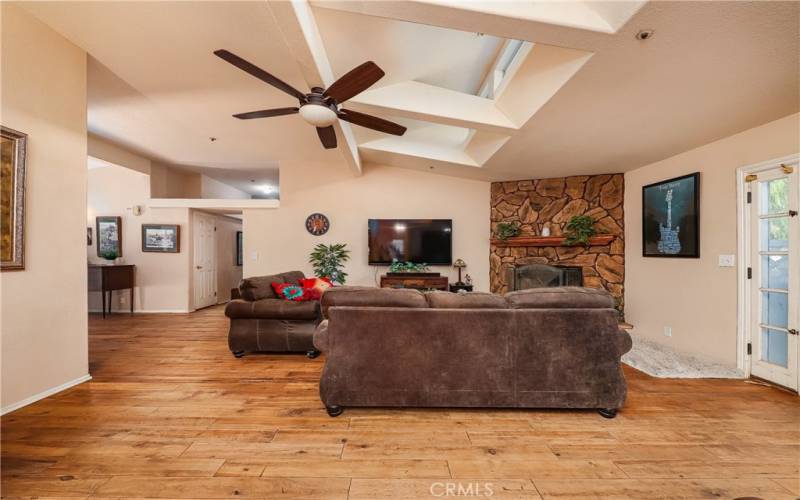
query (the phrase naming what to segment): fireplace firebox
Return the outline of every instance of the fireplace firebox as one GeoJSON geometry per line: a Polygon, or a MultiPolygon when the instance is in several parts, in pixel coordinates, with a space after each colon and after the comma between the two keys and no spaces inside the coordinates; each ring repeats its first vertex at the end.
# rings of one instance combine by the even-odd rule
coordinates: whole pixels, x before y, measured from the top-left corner
{"type": "Polygon", "coordinates": [[[509,268],[508,273],[508,287],[510,291],[520,290],[532,288],[568,286],[583,286],[583,273],[581,267],[565,266],[554,266],[542,264],[527,264],[509,268]]]}

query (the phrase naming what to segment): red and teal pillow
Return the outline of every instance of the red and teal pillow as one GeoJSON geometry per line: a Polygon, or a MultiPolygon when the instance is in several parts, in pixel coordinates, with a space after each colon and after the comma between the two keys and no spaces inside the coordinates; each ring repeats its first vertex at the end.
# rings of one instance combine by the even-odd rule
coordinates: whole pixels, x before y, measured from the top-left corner
{"type": "Polygon", "coordinates": [[[271,282],[271,285],[278,297],[290,301],[307,301],[320,300],[322,293],[327,289],[333,286],[328,278],[318,278],[308,278],[299,280],[299,284],[271,282]]]}
{"type": "Polygon", "coordinates": [[[271,285],[278,297],[291,301],[299,301],[310,300],[306,296],[305,289],[301,286],[289,283],[279,283],[273,282],[271,285]]]}

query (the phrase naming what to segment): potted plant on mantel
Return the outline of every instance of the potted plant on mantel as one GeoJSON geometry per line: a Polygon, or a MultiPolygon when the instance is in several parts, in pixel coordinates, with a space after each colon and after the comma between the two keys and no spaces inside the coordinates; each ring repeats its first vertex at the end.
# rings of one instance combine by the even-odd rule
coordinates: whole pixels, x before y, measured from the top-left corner
{"type": "Polygon", "coordinates": [[[521,234],[519,223],[515,221],[511,222],[501,222],[497,224],[495,234],[497,238],[491,242],[499,246],[529,247],[560,246],[572,246],[580,244],[587,246],[594,245],[604,245],[615,239],[613,235],[597,236],[605,231],[594,227],[596,222],[591,216],[583,215],[577,215],[570,218],[564,228],[565,232],[564,236],[554,236],[521,234]]]}

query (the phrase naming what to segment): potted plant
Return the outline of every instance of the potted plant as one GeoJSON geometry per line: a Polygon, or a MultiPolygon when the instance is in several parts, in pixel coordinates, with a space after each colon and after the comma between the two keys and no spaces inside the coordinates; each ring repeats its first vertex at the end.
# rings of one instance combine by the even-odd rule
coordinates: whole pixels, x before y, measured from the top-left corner
{"type": "Polygon", "coordinates": [[[519,222],[515,221],[513,222],[501,222],[497,224],[496,228],[496,232],[498,239],[505,240],[509,238],[514,237],[519,235],[521,230],[519,222]]]}
{"type": "Polygon", "coordinates": [[[317,244],[314,248],[309,257],[309,263],[313,265],[314,272],[317,276],[329,278],[333,283],[344,284],[346,279],[347,273],[344,272],[344,263],[349,260],[349,250],[345,249],[346,244],[333,244],[329,245],[321,244],[317,244]]]}
{"type": "Polygon", "coordinates": [[[594,227],[595,221],[591,216],[583,215],[577,215],[570,218],[565,227],[565,239],[564,244],[570,246],[581,244],[588,247],[590,242],[590,238],[596,235],[599,231],[594,227]]]}
{"type": "Polygon", "coordinates": [[[118,257],[118,253],[114,250],[107,250],[101,254],[102,258],[103,258],[108,261],[108,265],[114,262],[117,258],[118,257]]]}

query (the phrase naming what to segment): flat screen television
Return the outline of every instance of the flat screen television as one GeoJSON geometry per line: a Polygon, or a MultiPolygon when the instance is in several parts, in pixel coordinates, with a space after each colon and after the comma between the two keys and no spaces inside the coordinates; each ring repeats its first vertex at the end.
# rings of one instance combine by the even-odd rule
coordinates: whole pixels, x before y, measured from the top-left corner
{"type": "Polygon", "coordinates": [[[452,220],[448,219],[369,219],[368,223],[369,265],[389,265],[395,260],[403,262],[426,263],[430,265],[452,265],[452,220]]]}

